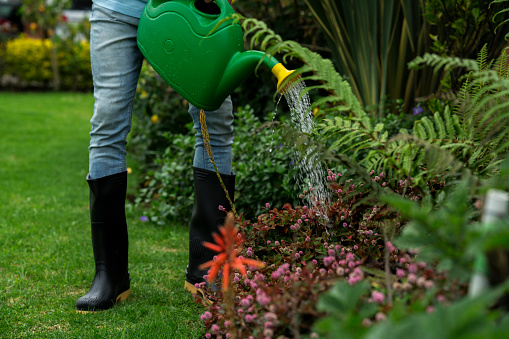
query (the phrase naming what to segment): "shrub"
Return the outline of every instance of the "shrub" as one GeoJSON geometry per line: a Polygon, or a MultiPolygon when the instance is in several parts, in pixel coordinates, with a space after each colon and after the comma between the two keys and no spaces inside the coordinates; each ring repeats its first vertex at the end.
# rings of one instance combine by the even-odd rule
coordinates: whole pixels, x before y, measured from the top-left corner
{"type": "Polygon", "coordinates": [[[189,126],[189,131],[188,135],[167,133],[165,136],[169,146],[166,149],[163,154],[159,156],[155,162],[160,166],[156,169],[148,171],[137,198],[135,200],[136,204],[148,206],[147,214],[149,214],[151,222],[160,225],[165,225],[172,221],[177,221],[181,223],[187,223],[191,214],[194,197],[192,164],[194,155],[195,138],[191,133],[192,126],[189,126]]]}
{"type": "MultiPolygon", "coordinates": [[[[251,217],[260,212],[266,203],[282,206],[281,202],[288,201],[294,202],[298,194],[296,189],[294,176],[296,172],[293,167],[291,151],[284,147],[282,137],[270,128],[270,124],[264,123],[254,116],[254,111],[249,107],[237,110],[234,130],[233,157],[233,168],[236,175],[236,204],[237,210],[243,212],[246,217],[251,217]]],[[[192,164],[195,143],[194,130],[191,123],[186,126],[187,134],[164,133],[164,139],[167,146],[161,156],[155,156],[157,167],[148,171],[140,195],[137,199],[137,204],[150,204],[150,216],[152,221],[162,225],[171,220],[177,220],[181,222],[187,222],[192,208],[193,200],[193,191],[192,164]]]]}
{"type": "Polygon", "coordinates": [[[4,61],[1,71],[3,75],[8,75],[16,80],[9,84],[9,88],[16,87],[20,88],[31,87],[46,89],[52,86],[53,76],[51,62],[51,45],[55,44],[57,51],[57,61],[61,82],[61,89],[68,90],[92,90],[92,78],[90,66],[90,46],[88,41],[84,40],[77,42],[68,41],[54,42],[49,39],[32,39],[20,34],[20,36],[5,43],[4,55],[0,56],[4,61]]]}
{"type": "Polygon", "coordinates": [[[51,41],[48,39],[31,39],[22,35],[15,39],[8,41],[6,45],[4,60],[4,74],[8,74],[16,77],[21,81],[26,83],[37,82],[46,85],[52,80],[52,74],[50,56],[50,51],[51,41]]]}
{"type": "Polygon", "coordinates": [[[246,218],[251,218],[259,214],[266,203],[280,207],[286,202],[297,203],[298,192],[296,178],[298,172],[294,165],[294,151],[285,145],[282,135],[270,124],[275,124],[272,118],[268,120],[272,122],[263,123],[254,114],[254,110],[247,106],[243,109],[239,109],[236,114],[234,133],[233,156],[233,168],[237,175],[236,184],[237,188],[235,197],[237,210],[243,212],[246,218]]]}

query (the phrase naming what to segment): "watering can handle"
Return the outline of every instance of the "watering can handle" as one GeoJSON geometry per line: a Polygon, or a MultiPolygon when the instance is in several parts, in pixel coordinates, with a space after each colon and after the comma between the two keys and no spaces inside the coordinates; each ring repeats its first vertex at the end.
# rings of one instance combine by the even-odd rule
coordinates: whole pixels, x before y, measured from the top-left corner
{"type": "Polygon", "coordinates": [[[226,0],[216,0],[216,3],[220,9],[222,14],[223,14],[228,11],[225,10],[229,9],[232,10],[230,3],[230,1],[226,0]]]}

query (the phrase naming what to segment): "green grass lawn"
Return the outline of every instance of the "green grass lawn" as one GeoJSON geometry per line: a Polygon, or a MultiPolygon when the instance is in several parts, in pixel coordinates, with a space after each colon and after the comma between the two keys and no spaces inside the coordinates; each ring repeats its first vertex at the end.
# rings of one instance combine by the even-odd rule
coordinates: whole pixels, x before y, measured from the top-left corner
{"type": "Polygon", "coordinates": [[[88,186],[85,179],[88,169],[89,122],[93,106],[92,94],[60,93],[0,93],[0,338],[199,338],[203,330],[199,317],[201,309],[183,289],[184,271],[187,260],[187,230],[181,226],[156,227],[139,220],[140,210],[129,213],[131,295],[125,302],[106,312],[82,315],[75,312],[75,300],[88,291],[94,272],[94,266],[90,235],[88,200],[88,186]]]}

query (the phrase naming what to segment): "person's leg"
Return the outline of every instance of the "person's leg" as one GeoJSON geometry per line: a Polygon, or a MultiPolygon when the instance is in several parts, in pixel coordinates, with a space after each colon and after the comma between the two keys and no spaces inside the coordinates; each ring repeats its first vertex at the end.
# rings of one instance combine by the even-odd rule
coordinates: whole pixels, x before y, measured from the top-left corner
{"type": "Polygon", "coordinates": [[[136,86],[143,58],[136,44],[137,20],[94,5],[91,20],[91,59],[94,84],[94,96],[95,100],[94,111],[91,121],[92,127],[89,151],[89,172],[87,179],[90,189],[90,203],[91,231],[95,265],[95,275],[89,292],[77,301],[76,306],[78,312],[91,312],[109,309],[118,301],[127,298],[130,292],[130,279],[128,271],[128,238],[125,214],[125,203],[127,182],[126,163],[126,138],[131,126],[131,115],[136,86]]]}
{"type": "MultiPolygon", "coordinates": [[[[220,173],[230,175],[232,171],[232,143],[233,121],[234,119],[232,102],[229,96],[217,111],[206,111],[206,122],[210,140],[211,148],[213,153],[214,159],[220,173]]],[[[210,161],[204,145],[201,128],[200,119],[200,109],[190,104],[189,112],[193,119],[194,125],[196,132],[196,139],[195,154],[193,163],[193,167],[214,171],[213,166],[210,161]]]]}
{"type": "MultiPolygon", "coordinates": [[[[212,259],[217,254],[202,245],[203,241],[213,242],[212,233],[218,233],[218,226],[222,225],[226,216],[225,212],[218,207],[221,206],[228,211],[232,210],[230,204],[216,174],[205,149],[201,129],[199,109],[191,105],[189,111],[193,118],[197,139],[193,165],[195,186],[194,203],[190,224],[189,245],[189,261],[186,271],[185,288],[191,292],[205,294],[202,289],[196,287],[202,283],[207,270],[200,269],[200,265],[212,259]]],[[[227,98],[223,104],[217,111],[206,111],[206,120],[213,156],[222,180],[232,201],[234,197],[235,183],[235,176],[232,172],[232,147],[233,115],[231,99],[227,98]]]]}
{"type": "Polygon", "coordinates": [[[91,61],[94,84],[94,113],[91,120],[92,128],[90,135],[91,139],[89,150],[89,172],[90,178],[94,179],[126,171],[126,139],[131,127],[132,112],[137,83],[143,60],[143,56],[138,48],[136,40],[138,19],[123,15],[94,5],[94,10],[91,19],[91,61]]]}

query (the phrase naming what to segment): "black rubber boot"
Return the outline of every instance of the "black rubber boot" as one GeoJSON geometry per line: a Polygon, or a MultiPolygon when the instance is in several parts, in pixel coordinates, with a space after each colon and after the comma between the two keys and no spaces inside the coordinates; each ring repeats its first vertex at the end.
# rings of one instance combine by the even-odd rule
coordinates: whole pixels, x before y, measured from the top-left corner
{"type": "Polygon", "coordinates": [[[76,304],[77,311],[82,313],[102,311],[112,308],[116,302],[126,299],[130,292],[130,279],[128,271],[128,238],[125,211],[125,205],[127,181],[127,172],[124,172],[97,179],[87,179],[90,189],[90,208],[92,241],[95,264],[95,275],[89,292],[78,300],[76,304]]]}
{"type": "MultiPolygon", "coordinates": [[[[200,283],[205,281],[203,276],[207,274],[207,269],[202,270],[198,267],[204,263],[213,259],[217,253],[203,246],[201,242],[205,241],[214,243],[212,236],[212,232],[219,233],[218,227],[223,225],[226,216],[226,212],[219,209],[220,205],[224,207],[227,211],[231,211],[231,206],[215,172],[194,167],[194,179],[195,187],[194,204],[190,224],[189,247],[189,262],[186,271],[185,288],[192,293],[199,293],[205,298],[204,291],[196,288],[195,284],[200,283]]],[[[220,174],[230,197],[233,202],[235,187],[235,174],[228,175],[220,174]]]]}

